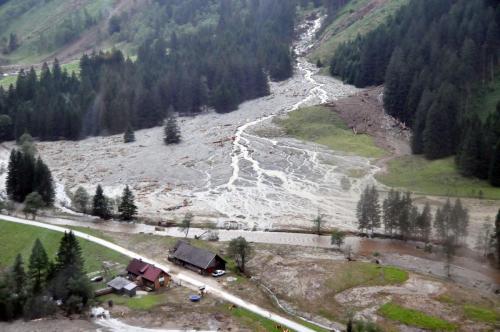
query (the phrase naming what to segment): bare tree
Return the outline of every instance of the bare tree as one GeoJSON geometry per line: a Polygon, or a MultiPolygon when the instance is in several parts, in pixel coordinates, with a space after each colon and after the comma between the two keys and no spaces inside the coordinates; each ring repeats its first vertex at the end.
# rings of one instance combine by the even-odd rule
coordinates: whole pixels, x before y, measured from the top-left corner
{"type": "Polygon", "coordinates": [[[322,215],[318,213],[317,217],[314,219],[312,221],[314,225],[314,230],[317,235],[321,235],[321,232],[322,226],[324,223],[325,222],[322,215]]]}

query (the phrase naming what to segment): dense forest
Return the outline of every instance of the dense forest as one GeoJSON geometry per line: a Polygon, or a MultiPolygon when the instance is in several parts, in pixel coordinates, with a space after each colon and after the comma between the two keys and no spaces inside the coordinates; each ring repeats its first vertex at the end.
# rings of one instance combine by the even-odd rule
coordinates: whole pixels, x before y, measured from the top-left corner
{"type": "Polygon", "coordinates": [[[465,0],[413,0],[388,22],[370,33],[340,46],[331,60],[331,74],[359,87],[385,83],[384,104],[387,112],[413,128],[412,149],[415,154],[424,154],[429,160],[455,155],[458,167],[464,175],[488,179],[494,185],[500,185],[500,104],[495,113],[483,116],[475,100],[487,91],[497,75],[500,49],[500,7],[498,1],[490,0],[469,1],[465,0]]]}
{"type": "MultiPolygon", "coordinates": [[[[136,129],[156,126],[162,123],[169,110],[185,115],[198,113],[206,106],[214,107],[217,112],[226,112],[236,109],[242,101],[269,94],[268,77],[278,81],[290,77],[293,72],[293,58],[290,47],[293,39],[296,11],[296,2],[283,0],[237,1],[220,0],[217,24],[201,27],[194,32],[179,35],[172,33],[167,39],[153,31],[139,48],[136,61],[125,58],[121,51],[115,50],[84,55],[80,60],[81,76],[70,75],[62,69],[56,60],[52,67],[44,65],[38,78],[34,70],[20,72],[15,86],[11,86],[7,91],[0,89],[0,140],[17,139],[26,131],[43,140],[78,139],[88,135],[115,134],[124,131],[129,125],[136,129]]],[[[169,1],[156,1],[167,12],[169,1]]],[[[197,1],[190,1],[194,7],[197,1]]]]}

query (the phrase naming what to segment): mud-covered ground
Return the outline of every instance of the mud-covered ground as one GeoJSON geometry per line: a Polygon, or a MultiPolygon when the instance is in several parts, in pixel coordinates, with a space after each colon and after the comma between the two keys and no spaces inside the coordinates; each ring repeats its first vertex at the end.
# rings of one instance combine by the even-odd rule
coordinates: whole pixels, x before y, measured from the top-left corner
{"type": "MultiPolygon", "coordinates": [[[[333,78],[314,76],[317,69],[304,58],[320,25],[320,20],[310,22],[301,28],[304,32],[295,49],[299,57],[294,77],[284,82],[271,83],[271,96],[246,102],[236,111],[226,114],[206,113],[190,118],[179,118],[183,140],[179,145],[165,146],[162,141],[163,131],[161,127],[136,132],[137,142],[124,144],[121,136],[95,137],[76,142],[63,141],[38,143],[38,150],[51,169],[57,182],[74,191],[80,184],[93,193],[97,184],[102,184],[107,195],[117,198],[126,184],[130,185],[136,195],[141,215],[152,218],[170,218],[183,215],[188,210],[197,215],[197,221],[212,221],[222,225],[230,220],[244,228],[266,229],[276,227],[302,228],[320,211],[332,225],[354,228],[354,210],[361,189],[367,183],[371,183],[376,169],[368,159],[331,151],[319,145],[306,143],[286,137],[269,138],[256,135],[258,131],[272,125],[272,117],[305,106],[328,102],[355,93],[356,89],[333,78]],[[341,180],[351,168],[362,168],[367,175],[360,179],[353,179],[354,185],[348,190],[342,189],[341,180]],[[173,211],[167,209],[183,204],[184,200],[190,203],[188,207],[173,211]]],[[[13,145],[6,144],[3,155],[13,145]]]]}

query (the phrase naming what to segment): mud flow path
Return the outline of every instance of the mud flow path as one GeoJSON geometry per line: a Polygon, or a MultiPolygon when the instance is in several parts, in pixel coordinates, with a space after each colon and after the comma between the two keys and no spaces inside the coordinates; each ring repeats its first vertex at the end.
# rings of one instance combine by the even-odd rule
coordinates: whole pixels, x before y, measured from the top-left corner
{"type": "MultiPolygon", "coordinates": [[[[225,114],[206,112],[194,117],[180,118],[182,141],[179,145],[165,146],[162,139],[163,131],[161,127],[136,131],[136,142],[128,144],[123,143],[122,135],[90,138],[76,142],[64,141],[37,143],[38,150],[51,169],[58,184],[58,200],[68,201],[64,194],[64,186],[73,191],[80,185],[92,193],[98,183],[104,187],[105,194],[113,198],[119,196],[127,183],[133,189],[142,216],[160,220],[180,218],[188,211],[194,213],[197,221],[217,222],[220,227],[230,223],[241,229],[310,228],[311,221],[320,211],[331,225],[354,228],[355,220],[354,212],[361,188],[373,181],[373,174],[378,168],[368,159],[330,150],[320,145],[302,142],[282,135],[272,120],[300,107],[324,103],[357,93],[357,89],[333,78],[315,75],[319,69],[305,59],[314,43],[315,34],[321,26],[322,18],[304,22],[298,27],[299,37],[293,48],[297,58],[294,76],[286,81],[270,84],[271,95],[243,103],[238,110],[225,114]],[[189,206],[173,210],[169,207],[182,205],[185,200],[189,206]],[[346,188],[346,180],[351,183],[346,188]],[[358,174],[355,178],[349,174],[358,174]]],[[[7,164],[9,150],[14,143],[8,143],[0,151],[1,163],[7,164]]]]}
{"type": "MultiPolygon", "coordinates": [[[[216,186],[207,186],[207,190],[197,192],[195,198],[213,207],[230,221],[237,221],[241,226],[262,229],[270,229],[277,225],[285,225],[293,227],[310,226],[303,224],[319,213],[325,214],[330,222],[351,228],[354,223],[354,209],[359,193],[361,185],[373,180],[372,176],[375,170],[368,159],[332,152],[321,146],[314,144],[308,144],[285,137],[263,137],[259,132],[273,129],[272,118],[296,110],[301,107],[322,104],[353,93],[355,89],[333,79],[323,82],[318,82],[315,77],[318,68],[306,61],[305,56],[314,44],[315,34],[321,26],[321,18],[301,25],[300,30],[305,31],[293,49],[298,57],[295,78],[283,84],[293,84],[302,86],[303,91],[298,92],[299,100],[290,106],[281,107],[277,104],[271,114],[261,116],[238,127],[234,136],[231,154],[231,174],[228,180],[216,186]],[[355,184],[347,190],[341,183],[352,169],[362,169],[365,176],[360,179],[348,179],[355,184]]],[[[251,106],[252,102],[248,102],[243,108],[251,106]]]]}

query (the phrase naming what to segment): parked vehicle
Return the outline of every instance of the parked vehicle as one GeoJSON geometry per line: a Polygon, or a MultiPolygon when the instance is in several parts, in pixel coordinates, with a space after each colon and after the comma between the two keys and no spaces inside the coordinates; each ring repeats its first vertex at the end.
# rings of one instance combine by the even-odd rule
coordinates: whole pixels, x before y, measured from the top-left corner
{"type": "Polygon", "coordinates": [[[92,282],[99,282],[103,280],[103,276],[97,276],[92,278],[89,280],[92,282]]]}
{"type": "Polygon", "coordinates": [[[219,277],[225,275],[226,272],[223,270],[215,270],[212,274],[213,277],[219,277]]]}

